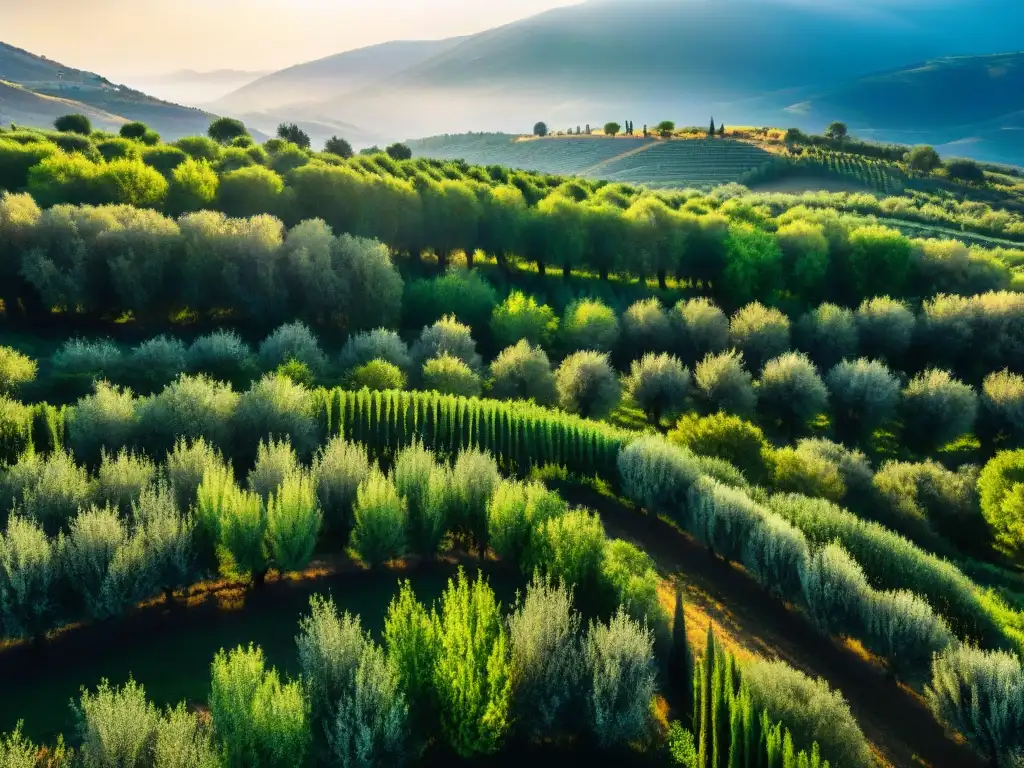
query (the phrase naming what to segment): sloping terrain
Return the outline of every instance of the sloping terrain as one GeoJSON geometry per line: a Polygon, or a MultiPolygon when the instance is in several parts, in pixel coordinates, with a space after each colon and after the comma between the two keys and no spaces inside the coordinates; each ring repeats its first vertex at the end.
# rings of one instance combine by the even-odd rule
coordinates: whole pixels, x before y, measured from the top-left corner
{"type": "Polygon", "coordinates": [[[1024,162],[1024,52],[995,55],[939,58],[915,65],[860,78],[787,106],[786,112],[794,118],[821,124],[833,119],[843,120],[857,134],[889,141],[943,145],[948,152],[957,154],[957,144],[963,152],[989,160],[1016,163],[1024,162]]]}
{"type": "Polygon", "coordinates": [[[464,134],[432,137],[408,142],[414,154],[439,159],[462,159],[472,164],[487,165],[496,164],[519,169],[665,187],[704,187],[738,181],[771,159],[771,155],[753,144],[727,139],[677,139],[668,141],[638,137],[568,136],[522,139],[506,134],[464,134]]]}
{"type": "MultiPolygon", "coordinates": [[[[89,108],[120,118],[122,122],[133,120],[145,122],[169,140],[188,135],[203,133],[215,116],[195,108],[181,106],[157,99],[139,91],[113,83],[98,74],[75,69],[0,42],[0,79],[18,85],[41,96],[80,102],[89,108]]],[[[5,114],[3,118],[46,127],[30,117],[28,111],[19,118],[16,109],[10,118],[5,114]]]]}
{"type": "Polygon", "coordinates": [[[222,111],[243,113],[269,110],[284,106],[323,102],[386,79],[442,53],[459,44],[465,38],[453,38],[437,41],[396,41],[354,50],[284,69],[264,76],[216,100],[214,108],[222,111]]]}
{"type": "MultiPolygon", "coordinates": [[[[640,0],[628,3],[593,0],[584,4],[558,9],[470,37],[447,50],[388,78],[381,77],[357,91],[342,90],[315,106],[315,114],[392,132],[396,137],[470,130],[527,130],[540,118],[555,126],[629,118],[640,124],[669,118],[681,123],[704,124],[711,113],[729,123],[775,124],[766,117],[814,92],[875,72],[889,70],[938,56],[1019,49],[1024,8],[1014,0],[868,0],[853,7],[837,0],[815,3],[767,0],[640,0]],[[791,95],[764,98],[782,91],[791,95]],[[1000,25],[986,22],[1000,17],[1000,25]]],[[[822,129],[810,120],[801,127],[822,129]]]]}
{"type": "Polygon", "coordinates": [[[79,113],[87,115],[95,127],[110,130],[115,130],[128,121],[124,118],[73,100],[37,94],[20,86],[0,80],[0,124],[7,125],[13,123],[22,125],[50,127],[56,118],[71,113],[79,113]]]}

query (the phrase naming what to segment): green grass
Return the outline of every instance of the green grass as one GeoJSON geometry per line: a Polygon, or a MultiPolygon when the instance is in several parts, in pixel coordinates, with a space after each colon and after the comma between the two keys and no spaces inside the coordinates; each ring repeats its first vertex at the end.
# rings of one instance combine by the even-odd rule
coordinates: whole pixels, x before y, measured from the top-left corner
{"type": "MultiPolygon", "coordinates": [[[[339,608],[361,616],[364,626],[379,640],[389,602],[406,574],[388,571],[379,573],[348,573],[326,579],[297,583],[266,596],[252,595],[243,609],[215,611],[204,606],[165,614],[154,620],[151,614],[103,626],[73,630],[35,656],[0,654],[0,678],[4,681],[0,698],[0,733],[10,732],[19,720],[24,720],[24,733],[37,742],[52,743],[60,732],[71,738],[75,725],[70,703],[79,698],[81,686],[93,688],[104,678],[119,686],[131,676],[145,687],[148,697],[161,707],[181,702],[204,703],[209,695],[209,667],[218,650],[253,643],[263,648],[269,663],[290,674],[298,674],[295,641],[299,618],[308,611],[309,595],[331,593],[339,608]]],[[[419,599],[428,605],[440,596],[456,567],[445,564],[408,574],[419,599]]],[[[514,572],[498,570],[488,576],[499,598],[508,607],[522,582],[514,572]]]]}

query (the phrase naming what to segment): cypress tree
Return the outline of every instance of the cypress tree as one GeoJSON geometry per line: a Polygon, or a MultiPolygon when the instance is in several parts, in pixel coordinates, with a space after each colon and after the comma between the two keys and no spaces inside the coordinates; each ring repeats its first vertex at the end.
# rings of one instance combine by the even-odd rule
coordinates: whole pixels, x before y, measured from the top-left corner
{"type": "Polygon", "coordinates": [[[700,768],[708,768],[713,765],[711,761],[713,753],[712,743],[712,694],[714,682],[714,676],[716,648],[712,627],[709,623],[707,641],[702,671],[700,706],[700,732],[699,737],[698,760],[700,768]]]}
{"type": "Polygon", "coordinates": [[[709,137],[713,139],[715,137],[716,129],[715,122],[712,116],[710,126],[709,137]]]}
{"type": "Polygon", "coordinates": [[[737,705],[735,700],[730,712],[730,735],[728,768],[744,768],[744,749],[745,743],[743,727],[743,712],[742,707],[737,705]]]}
{"type": "Polygon", "coordinates": [[[784,733],[783,743],[782,758],[783,768],[797,768],[797,758],[795,752],[791,734],[787,728],[784,733]]]}
{"type": "MultiPolygon", "coordinates": [[[[677,687],[679,697],[684,706],[689,708],[694,699],[692,676],[692,658],[686,634],[684,607],[681,588],[677,587],[675,597],[675,603],[671,652],[670,657],[670,669],[672,677],[677,687]]],[[[685,711],[684,717],[694,718],[695,713],[691,711],[685,711]]]]}
{"type": "Polygon", "coordinates": [[[731,653],[725,652],[720,654],[721,662],[721,680],[719,686],[719,696],[717,717],[718,725],[718,747],[717,768],[729,768],[732,737],[732,712],[734,708],[734,682],[735,660],[731,653]]]}
{"type": "Polygon", "coordinates": [[[695,737],[698,754],[698,768],[707,768],[703,759],[701,749],[703,743],[702,736],[706,723],[703,704],[705,695],[704,680],[705,659],[697,659],[694,664],[693,695],[691,704],[692,720],[692,731],[695,737]]]}

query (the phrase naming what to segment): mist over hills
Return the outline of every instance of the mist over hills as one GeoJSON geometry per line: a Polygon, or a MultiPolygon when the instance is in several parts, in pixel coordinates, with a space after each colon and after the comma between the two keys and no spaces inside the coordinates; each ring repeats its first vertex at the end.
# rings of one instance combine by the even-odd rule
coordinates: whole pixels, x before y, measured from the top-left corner
{"type": "MultiPolygon", "coordinates": [[[[1024,87],[1021,72],[1024,46],[1024,3],[1014,0],[678,0],[588,0],[470,36],[432,41],[395,41],[349,51],[268,74],[236,73],[250,81],[224,95],[224,85],[235,73],[207,73],[190,79],[216,80],[221,95],[206,107],[211,112],[240,117],[253,127],[270,134],[279,122],[297,122],[319,144],[332,135],[343,135],[358,146],[435,134],[474,131],[528,132],[539,119],[556,129],[631,119],[638,127],[669,118],[680,124],[705,124],[711,116],[728,124],[773,125],[819,131],[832,119],[845,120],[858,135],[879,140],[931,143],[986,160],[1023,163],[1024,87]]],[[[118,92],[97,75],[65,69],[64,89],[74,82],[79,91],[56,93],[130,119],[162,120],[156,129],[172,134],[204,131],[209,113],[175,107],[137,92],[118,92]]],[[[5,46],[0,47],[0,77],[53,96],[55,63],[5,46]]]]}

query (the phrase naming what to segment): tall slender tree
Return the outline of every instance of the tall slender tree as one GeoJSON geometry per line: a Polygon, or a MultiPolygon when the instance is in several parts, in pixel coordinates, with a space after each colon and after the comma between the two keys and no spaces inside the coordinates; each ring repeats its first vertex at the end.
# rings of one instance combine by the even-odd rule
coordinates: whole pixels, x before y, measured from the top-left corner
{"type": "Polygon", "coordinates": [[[680,700],[687,709],[684,715],[692,720],[696,715],[691,709],[694,697],[693,682],[693,660],[686,633],[684,608],[681,588],[676,588],[672,643],[670,661],[672,677],[676,684],[680,700]]]}
{"type": "Polygon", "coordinates": [[[712,116],[711,120],[709,133],[709,137],[713,139],[715,137],[716,129],[714,118],[712,116]]]}

